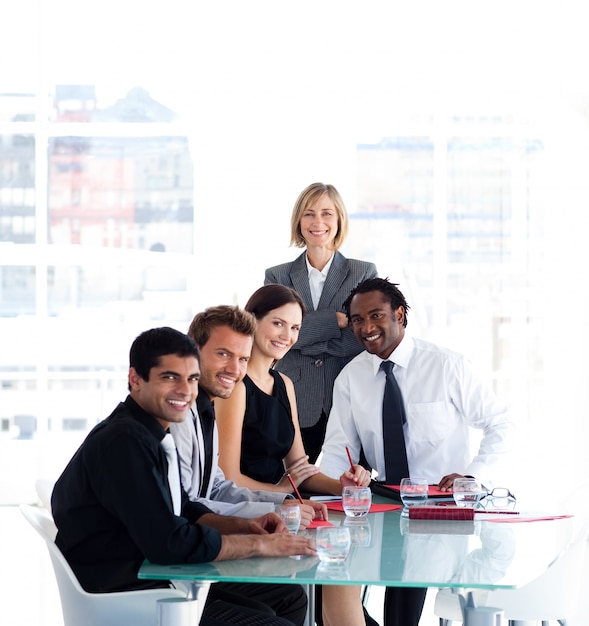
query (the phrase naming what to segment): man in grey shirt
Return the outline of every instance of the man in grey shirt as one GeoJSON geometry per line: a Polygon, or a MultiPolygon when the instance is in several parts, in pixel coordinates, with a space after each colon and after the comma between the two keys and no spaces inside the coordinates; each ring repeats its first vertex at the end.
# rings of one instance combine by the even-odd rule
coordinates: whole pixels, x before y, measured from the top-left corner
{"type": "MultiPolygon", "coordinates": [[[[204,504],[216,513],[248,518],[257,517],[274,510],[275,505],[292,500],[292,496],[279,493],[238,487],[233,481],[227,480],[218,465],[218,439],[213,402],[216,397],[228,398],[239,381],[243,380],[251,351],[256,323],[254,316],[238,307],[224,305],[209,308],[195,316],[187,333],[197,344],[200,350],[201,372],[198,396],[185,422],[174,424],[170,429],[178,450],[183,485],[191,500],[204,504]]],[[[301,506],[301,526],[306,527],[314,517],[326,518],[327,512],[324,504],[305,500],[305,506],[301,506]]]]}

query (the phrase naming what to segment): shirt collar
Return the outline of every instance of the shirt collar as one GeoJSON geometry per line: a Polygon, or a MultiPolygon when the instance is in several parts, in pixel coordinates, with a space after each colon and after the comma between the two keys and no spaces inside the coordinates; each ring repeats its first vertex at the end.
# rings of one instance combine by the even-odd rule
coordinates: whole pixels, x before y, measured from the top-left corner
{"type": "Polygon", "coordinates": [[[211,411],[214,416],[214,406],[213,402],[208,395],[204,390],[200,390],[198,395],[196,399],[196,408],[200,416],[207,411],[211,411]]]}
{"type": "Polygon", "coordinates": [[[163,429],[159,422],[149,413],[142,408],[129,394],[124,402],[124,403],[134,419],[140,422],[160,441],[161,441],[168,431],[163,429]]]}
{"type": "Polygon", "coordinates": [[[319,273],[322,277],[326,277],[332,264],[335,255],[334,253],[321,271],[320,271],[313,267],[310,263],[307,254],[305,254],[305,259],[309,278],[313,272],[319,273]]]}
{"type": "MultiPolygon", "coordinates": [[[[414,342],[413,338],[405,334],[399,344],[387,359],[402,368],[407,368],[414,349],[414,342]]],[[[373,354],[371,356],[375,376],[380,369],[380,366],[383,360],[377,355],[373,354]]]]}

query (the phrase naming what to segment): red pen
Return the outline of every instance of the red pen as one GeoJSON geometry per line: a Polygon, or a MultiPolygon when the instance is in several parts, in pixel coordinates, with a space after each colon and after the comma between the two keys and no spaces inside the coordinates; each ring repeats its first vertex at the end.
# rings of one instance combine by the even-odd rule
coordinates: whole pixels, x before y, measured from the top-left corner
{"type": "Polygon", "coordinates": [[[348,447],[346,445],[346,451],[350,464],[350,470],[353,474],[354,472],[354,464],[348,447]]]}
{"type": "Polygon", "coordinates": [[[304,504],[303,500],[292,478],[290,474],[287,474],[287,476],[293,488],[295,493],[299,500],[301,504],[304,504]]]}

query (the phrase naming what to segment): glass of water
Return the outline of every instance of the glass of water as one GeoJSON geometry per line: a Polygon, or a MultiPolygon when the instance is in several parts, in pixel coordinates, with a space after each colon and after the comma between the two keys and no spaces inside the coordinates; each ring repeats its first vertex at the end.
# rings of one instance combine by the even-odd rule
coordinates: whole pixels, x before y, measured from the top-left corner
{"type": "Polygon", "coordinates": [[[477,504],[484,494],[481,483],[477,480],[473,478],[468,478],[463,477],[459,478],[456,478],[453,483],[453,494],[454,500],[457,506],[465,508],[474,508],[477,504]]]}
{"type": "Polygon", "coordinates": [[[402,514],[408,515],[408,510],[410,506],[423,505],[427,502],[428,496],[428,483],[427,479],[421,478],[402,478],[400,485],[400,494],[402,502],[404,506],[402,514]]]}
{"type": "Polygon", "coordinates": [[[370,509],[372,501],[371,491],[369,487],[363,487],[347,486],[343,488],[342,497],[342,503],[345,514],[351,518],[361,518],[366,516],[370,509]]]}
{"type": "Polygon", "coordinates": [[[276,507],[276,512],[285,524],[290,534],[296,534],[299,529],[301,521],[301,513],[299,505],[283,505],[285,504],[276,507]]]}
{"type": "Polygon", "coordinates": [[[347,558],[351,545],[351,537],[349,528],[345,526],[331,526],[325,527],[321,526],[316,529],[315,544],[317,554],[321,562],[332,563],[343,561],[347,558]]]}

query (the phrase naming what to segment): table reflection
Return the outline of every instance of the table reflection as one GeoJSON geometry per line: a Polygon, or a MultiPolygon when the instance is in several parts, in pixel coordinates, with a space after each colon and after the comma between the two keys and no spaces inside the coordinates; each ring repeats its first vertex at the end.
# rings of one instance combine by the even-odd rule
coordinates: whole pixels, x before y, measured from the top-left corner
{"type": "Polygon", "coordinates": [[[331,514],[330,521],[348,526],[352,536],[352,546],[349,556],[340,567],[324,568],[316,557],[288,558],[256,558],[203,564],[166,566],[145,563],[140,570],[140,578],[163,578],[198,581],[217,581],[298,582],[310,584],[340,580],[345,584],[371,584],[395,586],[509,588],[525,584],[544,572],[570,538],[570,520],[513,523],[412,520],[401,517],[398,511],[370,514],[361,521],[349,522],[343,515],[331,514]]]}
{"type": "Polygon", "coordinates": [[[403,576],[404,580],[422,581],[428,578],[438,581],[447,581],[448,586],[466,582],[470,585],[485,585],[495,583],[503,579],[516,554],[516,543],[513,529],[510,525],[485,522],[467,521],[448,521],[410,520],[402,518],[400,522],[400,532],[404,539],[403,551],[404,571],[403,576]]]}

